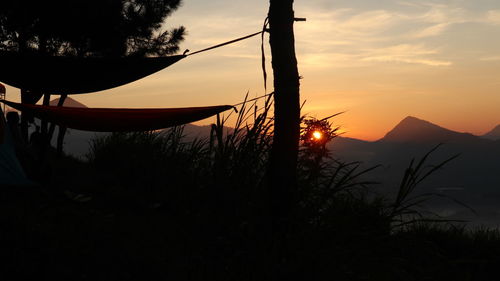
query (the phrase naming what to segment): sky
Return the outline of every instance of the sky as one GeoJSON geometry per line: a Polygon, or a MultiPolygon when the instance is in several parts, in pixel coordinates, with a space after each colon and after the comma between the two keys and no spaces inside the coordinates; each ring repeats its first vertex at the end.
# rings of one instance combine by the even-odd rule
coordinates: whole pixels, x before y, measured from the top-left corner
{"type": "MultiPolygon", "coordinates": [[[[346,111],[331,121],[341,127],[345,136],[376,141],[406,116],[414,116],[453,130],[482,135],[500,123],[500,0],[436,0],[432,1],[364,0],[296,0],[294,6],[296,17],[308,18],[306,22],[295,22],[296,51],[301,82],[301,99],[306,102],[302,113],[319,118],[346,111]]],[[[250,97],[264,95],[260,50],[261,38],[258,36],[238,43],[189,57],[157,73],[136,82],[110,90],[71,97],[91,107],[173,107],[235,104],[241,101],[248,91],[250,97]]],[[[184,0],[182,5],[165,23],[165,28],[185,26],[188,33],[180,49],[194,51],[261,30],[268,8],[268,1],[230,0],[184,0]]],[[[268,76],[268,90],[272,90],[272,74],[267,35],[265,42],[268,76]]],[[[8,88],[9,100],[19,100],[18,90],[8,88]]],[[[213,122],[213,117],[197,123],[206,124],[213,122]]]]}

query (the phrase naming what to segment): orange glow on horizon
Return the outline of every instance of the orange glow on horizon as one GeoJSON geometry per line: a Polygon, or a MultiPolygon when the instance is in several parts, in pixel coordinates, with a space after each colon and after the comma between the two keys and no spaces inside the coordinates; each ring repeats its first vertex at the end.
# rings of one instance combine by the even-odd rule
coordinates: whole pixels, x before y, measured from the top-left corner
{"type": "MultiPolygon", "coordinates": [[[[463,1],[449,1],[442,5],[430,5],[416,1],[409,6],[380,1],[376,6],[367,3],[358,5],[346,0],[340,0],[334,5],[325,5],[307,1],[298,2],[294,9],[309,20],[295,24],[296,56],[301,77],[300,90],[301,103],[307,100],[300,114],[320,117],[346,111],[331,120],[332,124],[340,127],[339,136],[371,141],[379,140],[407,116],[413,116],[454,131],[483,135],[500,124],[498,111],[500,82],[500,37],[496,36],[500,26],[500,2],[493,4],[467,4],[463,1]],[[458,21],[454,11],[462,11],[463,16],[458,21]]],[[[237,43],[192,57],[138,81],[106,91],[75,96],[76,100],[90,107],[154,108],[161,107],[188,107],[240,103],[248,92],[250,99],[264,94],[262,75],[261,37],[254,37],[237,43]]],[[[220,9],[217,5],[206,5],[200,10],[201,1],[185,1],[184,5],[167,19],[168,27],[182,25],[188,29],[188,35],[178,48],[197,50],[249,34],[261,28],[263,16],[267,14],[268,6],[266,2],[246,1],[220,9]],[[246,16],[240,16],[241,5],[245,6],[246,16]]],[[[9,101],[20,101],[19,90],[6,85],[9,101]]],[[[272,59],[265,59],[268,72],[268,87],[272,84],[272,59]]],[[[215,123],[215,116],[195,123],[195,125],[209,125],[215,123]]],[[[266,33],[264,50],[267,58],[271,57],[266,33]]],[[[233,126],[235,114],[226,125],[233,126]]]]}

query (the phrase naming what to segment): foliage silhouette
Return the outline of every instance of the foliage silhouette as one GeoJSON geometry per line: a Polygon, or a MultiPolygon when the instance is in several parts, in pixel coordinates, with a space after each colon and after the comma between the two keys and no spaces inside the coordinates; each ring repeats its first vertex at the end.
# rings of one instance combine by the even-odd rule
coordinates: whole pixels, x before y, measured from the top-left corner
{"type": "Polygon", "coordinates": [[[156,55],[162,55],[174,53],[178,50],[178,43],[183,40],[185,32],[184,26],[161,32],[163,21],[180,6],[180,0],[91,0],[66,1],[60,0],[43,1],[25,0],[21,1],[5,0],[0,3],[0,49],[20,52],[33,51],[45,54],[59,55],[93,56],[156,55]]]}
{"type": "Polygon", "coordinates": [[[498,232],[487,230],[470,231],[463,228],[429,223],[423,221],[410,223],[398,228],[393,228],[392,202],[370,195],[372,184],[370,176],[376,169],[363,169],[360,163],[343,163],[332,160],[328,154],[319,163],[319,171],[312,176],[303,160],[307,155],[299,156],[299,203],[288,233],[286,258],[278,268],[269,264],[268,194],[263,186],[272,139],[273,119],[268,115],[272,104],[270,99],[263,105],[245,104],[240,108],[235,128],[226,127],[228,117],[220,116],[207,139],[195,139],[185,135],[181,127],[159,132],[139,132],[94,138],[86,163],[67,157],[54,160],[55,178],[43,189],[2,189],[0,209],[2,259],[7,260],[2,273],[14,281],[43,275],[53,279],[94,280],[106,275],[106,280],[150,280],[154,279],[199,280],[270,280],[269,270],[279,270],[278,275],[284,278],[293,276],[294,280],[450,280],[488,280],[497,269],[500,240],[498,232]],[[14,260],[24,260],[24,268],[14,260]]]}

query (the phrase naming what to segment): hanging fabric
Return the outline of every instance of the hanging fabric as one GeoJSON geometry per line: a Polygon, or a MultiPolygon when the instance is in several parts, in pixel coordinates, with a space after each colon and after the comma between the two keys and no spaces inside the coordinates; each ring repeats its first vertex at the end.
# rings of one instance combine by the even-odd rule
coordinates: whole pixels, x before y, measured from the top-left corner
{"type": "Polygon", "coordinates": [[[61,94],[80,94],[105,90],[126,84],[140,79],[163,69],[186,57],[185,55],[179,55],[163,57],[124,57],[120,58],[94,57],[76,57],[46,56],[33,53],[23,54],[12,52],[0,51],[0,81],[14,87],[34,92],[61,94]]]}
{"type": "Polygon", "coordinates": [[[133,82],[163,69],[189,56],[238,42],[252,37],[264,32],[260,31],[188,54],[189,50],[185,50],[184,54],[162,57],[71,57],[42,55],[35,53],[23,53],[4,51],[0,51],[0,81],[14,87],[35,93],[65,94],[67,95],[88,93],[106,90],[133,82]]]}
{"type": "Polygon", "coordinates": [[[228,105],[199,107],[177,108],[133,109],[109,108],[85,108],[61,107],[23,104],[2,100],[2,102],[15,109],[25,112],[29,112],[38,118],[47,120],[63,127],[87,131],[104,132],[144,131],[161,129],[185,124],[201,120],[235,107],[228,105]]]}

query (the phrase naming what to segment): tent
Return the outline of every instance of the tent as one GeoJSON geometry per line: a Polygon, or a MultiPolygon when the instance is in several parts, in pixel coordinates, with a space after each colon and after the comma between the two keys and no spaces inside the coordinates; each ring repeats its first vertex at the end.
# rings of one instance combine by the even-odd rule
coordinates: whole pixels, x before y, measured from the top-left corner
{"type": "Polygon", "coordinates": [[[112,108],[89,108],[61,107],[25,104],[17,103],[3,100],[2,102],[15,109],[32,114],[36,117],[58,125],[64,127],[88,131],[102,132],[137,131],[155,130],[175,126],[182,125],[204,119],[235,107],[227,105],[199,107],[177,108],[148,108],[144,109],[112,108]]]}
{"type": "Polygon", "coordinates": [[[0,77],[1,81],[11,86],[29,91],[54,94],[79,94],[100,91],[120,86],[140,79],[163,69],[186,57],[186,55],[179,55],[160,57],[71,57],[40,55],[35,53],[24,53],[0,51],[0,77]]]}

